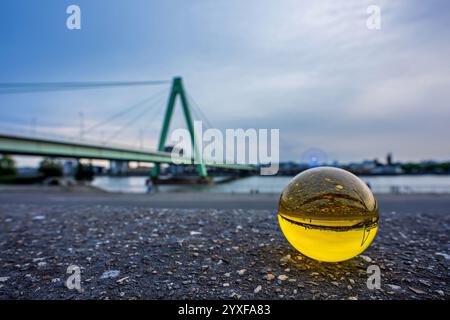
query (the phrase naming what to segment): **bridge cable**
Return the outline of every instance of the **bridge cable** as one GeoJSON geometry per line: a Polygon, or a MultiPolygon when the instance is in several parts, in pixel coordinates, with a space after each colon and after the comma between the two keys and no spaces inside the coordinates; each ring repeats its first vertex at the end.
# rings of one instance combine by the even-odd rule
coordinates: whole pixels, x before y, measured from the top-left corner
{"type": "MultiPolygon", "coordinates": [[[[146,128],[142,129],[144,136],[146,131],[147,132],[150,130],[147,128],[151,128],[155,122],[155,121],[159,121],[157,122],[163,124],[163,119],[159,119],[161,115],[165,110],[165,108],[163,107],[161,108],[156,108],[155,112],[148,117],[145,118],[149,118],[149,120],[145,122],[146,128]]],[[[161,129],[162,128],[156,128],[157,134],[159,136],[161,129]]],[[[159,140],[158,138],[156,147],[154,148],[156,149],[158,148],[159,140]]],[[[152,133],[154,133],[154,129],[150,129],[152,133]]]]}
{"type": "Polygon", "coordinates": [[[190,108],[191,106],[190,110],[191,110],[194,117],[193,119],[194,121],[197,120],[203,120],[200,116],[196,109],[196,107],[195,109],[192,103],[190,103],[190,108]]]}
{"type": "Polygon", "coordinates": [[[156,98],[156,99],[160,97],[167,89],[166,89],[159,91],[153,95],[142,100],[132,105],[124,110],[122,110],[112,115],[106,119],[97,123],[86,129],[83,133],[85,134],[90,132],[114,120],[119,117],[124,115],[130,112],[151,101],[156,98]]]}
{"type": "Polygon", "coordinates": [[[193,107],[194,112],[198,112],[200,115],[199,119],[204,120],[208,128],[213,128],[215,127],[211,124],[211,121],[206,116],[201,109],[193,97],[188,93],[187,94],[188,98],[191,102],[191,106],[193,107]]]}
{"type": "Polygon", "coordinates": [[[8,83],[0,83],[0,94],[4,94],[25,93],[29,92],[52,91],[71,90],[94,89],[105,88],[120,87],[143,86],[158,85],[167,84],[171,82],[170,80],[152,80],[150,81],[98,81],[76,82],[53,82],[31,83],[16,83],[12,82],[8,83]]]}
{"type": "Polygon", "coordinates": [[[121,133],[131,125],[137,121],[139,120],[152,109],[159,104],[160,101],[154,101],[158,103],[155,103],[153,104],[148,107],[131,119],[121,127],[117,130],[104,141],[103,144],[107,144],[119,134],[121,133]]]}

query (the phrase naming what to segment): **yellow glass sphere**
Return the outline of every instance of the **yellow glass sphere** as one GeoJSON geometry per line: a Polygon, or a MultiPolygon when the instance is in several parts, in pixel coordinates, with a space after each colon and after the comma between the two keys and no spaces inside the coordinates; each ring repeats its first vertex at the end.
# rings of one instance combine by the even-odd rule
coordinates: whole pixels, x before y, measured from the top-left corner
{"type": "Polygon", "coordinates": [[[292,179],[282,192],[279,202],[278,218],[281,229],[287,240],[301,253],[316,260],[328,262],[335,262],[347,260],[363,252],[373,240],[377,232],[379,219],[377,202],[368,186],[356,176],[346,170],[330,167],[319,167],[304,171],[292,179]]]}

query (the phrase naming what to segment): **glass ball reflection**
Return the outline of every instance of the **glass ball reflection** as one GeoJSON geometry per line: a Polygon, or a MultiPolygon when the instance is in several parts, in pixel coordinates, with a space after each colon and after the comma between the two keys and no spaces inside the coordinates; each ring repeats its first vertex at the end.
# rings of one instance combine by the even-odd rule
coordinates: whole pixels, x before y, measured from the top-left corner
{"type": "Polygon", "coordinates": [[[328,262],[335,262],[347,260],[363,252],[373,240],[377,232],[379,219],[377,202],[368,186],[356,176],[346,170],[330,167],[319,167],[304,171],[292,179],[282,192],[279,202],[278,220],[282,231],[288,241],[301,253],[316,260],[328,262]]]}

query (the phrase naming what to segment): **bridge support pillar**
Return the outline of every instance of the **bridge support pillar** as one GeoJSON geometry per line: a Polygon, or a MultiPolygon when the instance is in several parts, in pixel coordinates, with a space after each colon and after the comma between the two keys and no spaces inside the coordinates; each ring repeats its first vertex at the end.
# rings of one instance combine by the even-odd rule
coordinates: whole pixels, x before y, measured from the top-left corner
{"type": "MultiPolygon", "coordinates": [[[[176,76],[173,80],[171,91],[165,115],[158,148],[159,151],[164,151],[166,141],[172,116],[174,109],[177,96],[181,97],[180,98],[182,107],[186,122],[191,138],[192,145],[194,149],[195,159],[201,159],[200,151],[198,145],[196,144],[196,140],[192,118],[187,98],[184,89],[181,78],[176,76]]],[[[203,162],[196,164],[196,165],[199,176],[206,179],[208,176],[206,167],[203,162]]],[[[159,177],[160,169],[160,163],[155,163],[152,173],[152,178],[156,179],[159,177]]]]}
{"type": "Polygon", "coordinates": [[[110,171],[111,175],[119,176],[124,175],[126,175],[128,171],[128,161],[115,160],[111,160],[110,163],[110,171]]]}

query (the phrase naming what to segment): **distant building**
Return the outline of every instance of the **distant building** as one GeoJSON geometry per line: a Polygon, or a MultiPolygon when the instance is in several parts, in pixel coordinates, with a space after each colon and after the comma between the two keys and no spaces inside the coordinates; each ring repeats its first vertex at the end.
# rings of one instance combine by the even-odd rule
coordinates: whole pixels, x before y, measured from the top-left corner
{"type": "Polygon", "coordinates": [[[288,175],[290,176],[295,175],[309,168],[310,168],[309,164],[303,163],[298,163],[291,161],[287,162],[280,162],[279,165],[278,175],[288,175]]]}
{"type": "Polygon", "coordinates": [[[370,174],[374,169],[378,167],[379,164],[376,158],[375,160],[364,160],[363,162],[359,163],[353,162],[355,163],[350,163],[348,166],[348,170],[357,174],[370,174]]]}
{"type": "Polygon", "coordinates": [[[385,166],[382,166],[374,168],[370,173],[372,174],[389,175],[394,175],[401,174],[403,173],[403,169],[399,166],[393,165],[389,165],[385,166]]]}
{"type": "Polygon", "coordinates": [[[392,153],[388,153],[386,157],[386,163],[388,166],[392,166],[393,164],[393,157],[392,153]]]}

